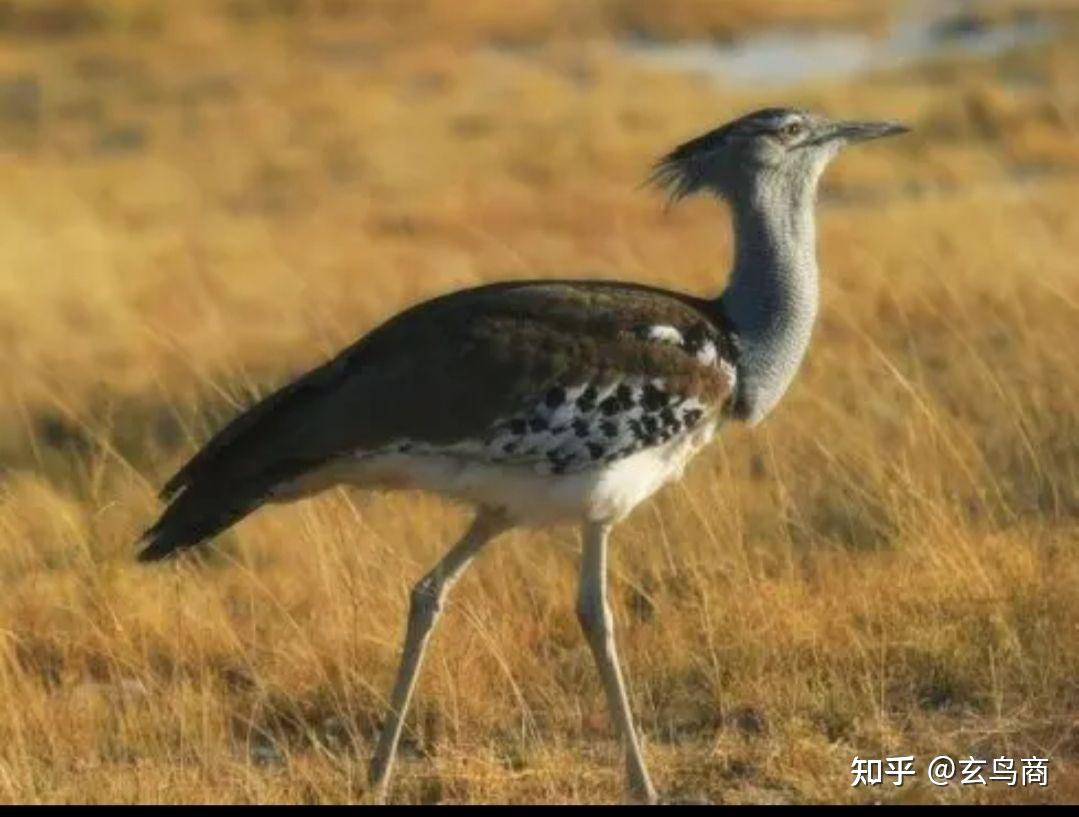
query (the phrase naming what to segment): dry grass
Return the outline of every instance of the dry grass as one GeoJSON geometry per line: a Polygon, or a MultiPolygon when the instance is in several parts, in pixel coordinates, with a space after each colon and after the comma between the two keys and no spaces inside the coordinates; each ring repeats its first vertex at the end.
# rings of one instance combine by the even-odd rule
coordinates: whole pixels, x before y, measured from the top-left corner
{"type": "MultiPolygon", "coordinates": [[[[239,403],[328,354],[400,307],[427,295],[491,279],[574,273],[649,281],[703,293],[718,291],[730,243],[723,215],[708,201],[664,213],[656,196],[634,188],[654,156],[674,141],[748,108],[779,102],[910,121],[915,135],[846,155],[828,174],[820,222],[825,309],[808,363],[785,403],[759,430],[729,429],[722,443],[616,533],[614,603],[634,701],[661,789],[726,802],[1079,800],[1079,399],[1074,335],[1079,313],[1078,39],[1068,3],[1054,3],[1055,40],[993,60],[951,60],[845,83],[756,93],[638,69],[613,53],[608,38],[641,30],[664,36],[788,22],[878,23],[893,6],[856,3],[670,3],[618,2],[434,3],[256,2],[165,4],[19,1],[0,4],[0,424],[0,801],[352,801],[364,798],[364,770],[396,657],[408,587],[464,524],[464,513],[428,496],[336,494],[254,515],[201,561],[153,570],[132,564],[132,539],[156,512],[153,489],[239,403]],[[850,789],[850,759],[888,754],[1051,757],[1049,788],[931,786],[850,789]]],[[[507,535],[461,583],[433,647],[410,722],[393,796],[403,801],[605,801],[619,797],[618,761],[594,670],[572,614],[576,536],[564,531],[507,535]]]]}

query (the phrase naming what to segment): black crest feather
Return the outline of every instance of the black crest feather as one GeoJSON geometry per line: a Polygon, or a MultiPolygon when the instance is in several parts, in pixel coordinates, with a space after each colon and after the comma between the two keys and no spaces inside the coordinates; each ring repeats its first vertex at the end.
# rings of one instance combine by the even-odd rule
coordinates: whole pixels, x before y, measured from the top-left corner
{"type": "Polygon", "coordinates": [[[735,123],[730,123],[703,134],[678,146],[656,162],[649,177],[648,182],[666,191],[672,204],[701,191],[706,185],[706,179],[708,160],[723,144],[735,123]]]}

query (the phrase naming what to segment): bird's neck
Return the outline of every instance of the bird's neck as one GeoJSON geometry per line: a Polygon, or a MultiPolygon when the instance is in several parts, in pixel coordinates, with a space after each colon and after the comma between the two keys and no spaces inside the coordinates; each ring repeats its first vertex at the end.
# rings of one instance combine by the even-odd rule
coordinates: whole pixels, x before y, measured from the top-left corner
{"type": "Polygon", "coordinates": [[[786,391],[800,365],[809,342],[819,303],[819,291],[814,214],[816,178],[795,182],[771,181],[731,200],[736,244],[734,264],[728,287],[720,297],[719,306],[734,329],[739,347],[738,379],[735,412],[752,425],[765,417],[786,391]]]}

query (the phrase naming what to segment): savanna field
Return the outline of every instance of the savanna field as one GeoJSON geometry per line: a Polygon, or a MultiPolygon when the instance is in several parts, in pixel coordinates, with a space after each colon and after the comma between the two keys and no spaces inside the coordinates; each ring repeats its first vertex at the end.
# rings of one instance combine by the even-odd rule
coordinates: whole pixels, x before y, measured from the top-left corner
{"type": "MultiPolygon", "coordinates": [[[[799,105],[837,116],[904,120],[912,133],[846,152],[825,174],[818,216],[823,308],[806,364],[781,406],[757,429],[730,426],[687,472],[614,532],[611,596],[625,670],[656,785],[663,794],[725,803],[1076,802],[1079,787],[1079,3],[1056,0],[981,2],[958,8],[937,33],[945,41],[1020,22],[1042,34],[991,53],[952,47],[906,63],[785,83],[726,82],[639,58],[625,43],[731,42],[772,30],[838,30],[883,37],[909,2],[773,2],[262,0],[8,0],[0,3],[0,695],[0,802],[360,802],[404,627],[409,588],[466,525],[468,512],[430,495],[336,492],[255,513],[197,557],[151,567],[134,563],[135,540],[160,510],[155,490],[232,413],[419,299],[492,280],[553,276],[638,280],[707,296],[724,286],[732,239],[723,207],[705,199],[666,208],[661,192],[641,186],[654,159],[675,144],[755,107],[799,105]],[[932,756],[1049,758],[1048,786],[931,786],[923,770],[932,756]],[[851,760],[914,754],[919,775],[900,786],[852,787],[851,760]]],[[[591,655],[576,623],[577,531],[511,532],[487,549],[454,591],[419,683],[391,793],[394,802],[611,802],[621,798],[622,762],[591,655]]]]}

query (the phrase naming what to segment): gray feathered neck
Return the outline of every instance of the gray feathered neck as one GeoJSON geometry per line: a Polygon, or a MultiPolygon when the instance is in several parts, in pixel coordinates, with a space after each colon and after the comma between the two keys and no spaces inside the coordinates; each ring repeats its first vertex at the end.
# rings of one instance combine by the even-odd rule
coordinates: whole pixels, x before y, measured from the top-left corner
{"type": "Polygon", "coordinates": [[[800,366],[808,346],[819,305],[819,287],[813,202],[816,185],[816,179],[793,185],[779,180],[762,186],[751,195],[731,200],[735,240],[735,259],[729,283],[718,303],[733,328],[739,345],[738,384],[734,409],[737,416],[752,425],[764,418],[784,394],[800,366]]]}
{"type": "Polygon", "coordinates": [[[819,162],[796,173],[764,168],[753,174],[733,174],[728,179],[710,176],[709,154],[722,144],[728,128],[721,128],[680,146],[657,165],[652,179],[667,188],[673,202],[703,190],[715,193],[727,200],[732,210],[735,244],[734,264],[728,286],[715,303],[735,335],[739,353],[734,415],[753,425],[765,417],[785,393],[805,356],[819,306],[819,289],[814,212],[817,183],[829,156],[823,154],[819,162]]]}

